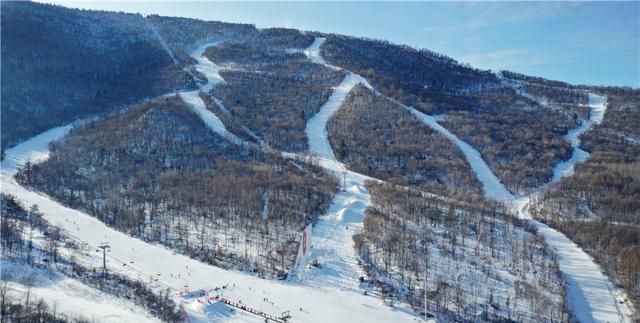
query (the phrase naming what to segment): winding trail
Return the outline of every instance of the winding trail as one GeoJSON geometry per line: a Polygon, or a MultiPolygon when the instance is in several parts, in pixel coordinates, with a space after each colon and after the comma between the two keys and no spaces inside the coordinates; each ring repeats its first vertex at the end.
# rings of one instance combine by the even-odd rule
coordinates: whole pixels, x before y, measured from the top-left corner
{"type": "Polygon", "coordinates": [[[569,160],[558,163],[554,169],[552,182],[554,183],[558,182],[561,178],[573,175],[576,164],[586,161],[589,157],[590,154],[579,147],[580,143],[579,136],[588,130],[594,125],[600,124],[603,120],[606,109],[606,98],[599,96],[590,93],[588,98],[591,111],[589,119],[583,121],[581,125],[574,129],[568,132],[565,138],[571,145],[573,149],[572,155],[569,160]]]}
{"type": "MultiPolygon", "coordinates": [[[[478,151],[440,125],[434,118],[415,109],[401,104],[408,109],[422,121],[455,143],[460,149],[470,164],[475,174],[482,184],[487,197],[513,206],[520,218],[531,220],[545,239],[547,246],[556,253],[560,269],[568,284],[567,289],[569,306],[576,317],[581,323],[596,322],[630,322],[631,312],[625,304],[618,304],[623,299],[590,256],[568,238],[561,233],[540,222],[533,220],[529,212],[530,195],[522,196],[515,196],[510,193],[482,158],[478,151]]],[[[576,163],[584,162],[590,155],[579,148],[579,135],[587,130],[593,125],[602,121],[606,107],[604,98],[590,94],[589,99],[591,110],[590,118],[579,127],[568,133],[566,138],[572,145],[574,149],[572,156],[569,160],[558,164],[554,169],[553,183],[564,177],[572,175],[576,163]]]]}
{"type": "MultiPolygon", "coordinates": [[[[195,67],[198,72],[203,74],[206,78],[206,83],[200,86],[199,90],[189,91],[183,91],[178,93],[182,100],[191,106],[194,112],[199,115],[204,122],[206,126],[216,133],[227,139],[231,142],[237,145],[246,144],[245,142],[234,134],[228,131],[222,121],[214,113],[207,109],[205,104],[200,95],[201,91],[208,95],[211,90],[218,84],[225,82],[220,73],[224,68],[214,63],[203,55],[206,49],[211,46],[215,46],[221,41],[217,41],[204,44],[199,47],[189,55],[197,61],[195,67]]],[[[219,104],[222,102],[218,99],[212,98],[219,104]]]]}

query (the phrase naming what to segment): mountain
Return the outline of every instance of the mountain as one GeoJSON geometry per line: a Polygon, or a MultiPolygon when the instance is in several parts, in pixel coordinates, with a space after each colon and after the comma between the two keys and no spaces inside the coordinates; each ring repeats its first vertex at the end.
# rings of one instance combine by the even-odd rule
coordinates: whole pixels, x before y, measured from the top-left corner
{"type": "Polygon", "coordinates": [[[449,322],[514,322],[633,321],[640,299],[639,158],[640,90],[629,88],[575,85],[509,71],[495,72],[470,67],[442,54],[380,40],[283,28],[258,29],[252,25],[116,12],[86,11],[30,2],[2,2],[2,46],[2,313],[12,321],[187,321],[404,322],[414,320],[449,322]],[[62,316],[54,302],[68,298],[62,316]]]}

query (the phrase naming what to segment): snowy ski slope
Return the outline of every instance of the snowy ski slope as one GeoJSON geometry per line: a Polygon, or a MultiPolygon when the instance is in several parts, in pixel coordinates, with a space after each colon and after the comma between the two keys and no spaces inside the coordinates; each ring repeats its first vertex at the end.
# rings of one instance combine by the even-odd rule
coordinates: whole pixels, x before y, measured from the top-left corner
{"type": "MultiPolygon", "coordinates": [[[[6,160],[2,162],[2,191],[14,195],[25,205],[38,205],[46,220],[66,231],[76,239],[95,247],[106,240],[112,245],[107,264],[111,269],[135,279],[146,279],[158,290],[169,288],[175,291],[176,299],[183,304],[191,320],[195,322],[215,321],[228,322],[263,322],[264,318],[237,311],[231,312],[219,304],[206,305],[202,298],[183,298],[178,296],[178,292],[188,289],[203,289],[209,294],[220,294],[229,299],[242,302],[255,309],[276,315],[287,310],[291,310],[292,322],[407,322],[419,320],[409,308],[384,306],[375,295],[365,296],[355,285],[359,275],[351,240],[352,228],[347,232],[342,225],[350,221],[362,223],[361,212],[368,203],[368,195],[361,184],[366,177],[355,174],[347,183],[349,193],[336,198],[332,210],[341,209],[327,217],[335,217],[334,227],[346,231],[334,248],[327,248],[327,265],[321,276],[307,275],[308,280],[279,281],[267,280],[241,272],[226,270],[199,262],[185,256],[177,254],[163,246],[148,243],[112,229],[97,219],[85,213],[65,207],[44,194],[23,188],[12,177],[27,162],[42,161],[48,157],[48,143],[60,139],[72,128],[68,125],[48,131],[6,151],[6,160]],[[215,293],[213,288],[227,286],[215,293]],[[336,205],[348,205],[344,211],[336,205]],[[348,239],[349,245],[345,246],[342,242],[348,239]]],[[[337,172],[343,168],[334,161],[327,159],[325,165],[332,165],[337,172]]],[[[95,266],[101,265],[101,258],[96,256],[93,260],[95,266]]],[[[329,224],[326,231],[327,235],[333,234],[329,224]]],[[[212,129],[219,133],[220,127],[212,129]]]]}
{"type": "Polygon", "coordinates": [[[604,114],[606,110],[606,98],[589,93],[589,102],[588,104],[591,109],[590,118],[582,122],[580,126],[570,131],[565,135],[565,139],[570,143],[573,149],[572,155],[570,159],[557,164],[554,169],[552,182],[558,182],[563,177],[569,176],[573,175],[576,164],[586,161],[589,157],[589,153],[579,148],[580,143],[579,136],[593,126],[601,123],[604,117],[604,114]]]}
{"type": "MultiPolygon", "coordinates": [[[[546,240],[547,245],[557,253],[560,269],[568,283],[568,291],[569,305],[580,322],[630,322],[631,311],[625,304],[618,304],[622,294],[615,289],[593,260],[578,246],[561,233],[537,221],[533,221],[546,240]]],[[[443,135],[457,145],[470,164],[472,169],[482,184],[487,197],[506,203],[512,204],[522,218],[531,219],[528,209],[529,196],[515,196],[509,192],[499,179],[493,172],[477,150],[440,125],[435,118],[396,101],[426,124],[443,135]]],[[[562,177],[572,175],[576,163],[583,161],[588,158],[588,154],[578,148],[579,142],[578,138],[580,134],[602,121],[606,107],[606,99],[597,95],[589,94],[589,104],[591,111],[590,118],[577,128],[567,134],[566,139],[573,145],[574,151],[571,159],[557,166],[554,170],[554,182],[562,177]]],[[[312,45],[303,52],[314,62],[336,69],[340,68],[329,64],[320,56],[320,48],[325,38],[316,38],[312,45]]],[[[320,150],[317,155],[329,158],[334,157],[330,155],[326,148],[328,142],[322,142],[315,146],[320,150]]],[[[312,138],[309,146],[314,149],[312,138]]],[[[326,120],[324,129],[326,133],[326,120]]],[[[370,88],[370,84],[364,83],[370,88]]]]}
{"type": "MultiPolygon", "coordinates": [[[[568,283],[567,290],[571,309],[580,322],[630,322],[630,311],[625,304],[619,304],[622,295],[615,289],[594,261],[582,249],[561,233],[537,221],[533,221],[546,240],[547,246],[556,252],[560,269],[568,283]]],[[[528,209],[529,201],[529,196],[514,197],[506,188],[485,162],[478,151],[437,123],[434,118],[412,108],[406,107],[418,118],[454,142],[460,149],[470,164],[477,177],[482,183],[486,196],[507,203],[511,203],[518,211],[519,218],[531,219],[528,209]]],[[[591,94],[589,104],[592,110],[590,119],[586,121],[578,128],[571,131],[566,137],[571,143],[574,148],[573,156],[568,161],[560,163],[554,170],[554,182],[565,176],[571,176],[576,163],[585,161],[589,154],[578,148],[579,142],[577,138],[579,134],[587,130],[594,124],[601,122],[605,108],[604,98],[591,94]]]]}
{"type": "MultiPolygon", "coordinates": [[[[225,270],[196,261],[186,256],[177,254],[163,246],[148,243],[107,227],[104,223],[85,213],[65,207],[43,194],[25,189],[13,180],[12,176],[28,161],[41,160],[48,156],[48,143],[60,138],[66,132],[58,130],[45,133],[6,151],[8,163],[2,162],[2,191],[14,195],[25,205],[38,205],[46,220],[72,234],[77,239],[95,247],[105,240],[111,244],[111,251],[107,263],[108,267],[134,279],[148,279],[160,290],[170,288],[175,291],[180,291],[186,288],[210,290],[225,285],[229,286],[223,292],[224,297],[241,302],[268,313],[277,314],[290,309],[293,317],[292,322],[382,322],[407,322],[418,320],[410,309],[402,308],[390,308],[382,305],[379,299],[374,296],[365,296],[350,289],[342,288],[341,280],[337,279],[335,284],[307,284],[303,282],[291,282],[267,280],[241,272],[225,270]],[[268,297],[269,303],[263,300],[268,297]],[[126,268],[122,264],[127,263],[126,268]]],[[[201,318],[213,313],[210,307],[193,304],[194,300],[185,300],[185,308],[191,317],[201,318]]],[[[221,321],[246,321],[250,316],[236,312],[227,316],[218,316],[221,321]]],[[[93,265],[100,266],[102,258],[95,256],[93,265]]],[[[255,322],[262,322],[261,317],[255,316],[255,322]]]]}
{"type": "MultiPolygon", "coordinates": [[[[244,144],[242,140],[227,130],[223,123],[214,113],[207,109],[205,103],[199,95],[200,91],[208,94],[212,89],[216,85],[225,81],[220,74],[222,67],[212,62],[207,58],[203,54],[208,47],[215,46],[220,41],[208,43],[202,45],[192,52],[190,56],[198,61],[195,67],[197,71],[203,74],[206,78],[207,82],[200,87],[200,89],[193,91],[183,91],[178,93],[183,100],[192,107],[193,111],[201,117],[207,127],[208,127],[216,133],[227,139],[235,144],[244,144]]],[[[221,102],[216,97],[216,102],[221,102]]]]}
{"type": "MultiPolygon", "coordinates": [[[[47,220],[73,234],[75,238],[94,246],[108,240],[112,246],[109,262],[112,267],[119,263],[134,263],[116,270],[133,278],[146,277],[159,289],[170,288],[177,291],[187,288],[209,291],[216,287],[227,286],[222,292],[225,297],[248,304],[254,308],[274,314],[290,309],[295,322],[404,322],[419,320],[409,308],[386,308],[375,296],[364,296],[357,282],[360,271],[351,238],[355,229],[362,225],[362,213],[371,200],[363,184],[366,176],[348,171],[335,157],[327,139],[326,122],[339,108],[350,89],[358,83],[371,87],[362,77],[349,73],[318,114],[308,121],[306,131],[309,138],[310,153],[318,157],[321,166],[333,171],[341,179],[346,175],[344,190],[336,196],[327,214],[323,216],[313,230],[313,247],[310,259],[316,258],[324,265],[322,269],[307,269],[304,265],[296,274],[296,278],[289,282],[265,280],[246,274],[214,267],[177,254],[162,246],[147,243],[111,229],[98,220],[82,212],[67,208],[43,194],[27,190],[16,183],[12,177],[27,161],[36,162],[46,159],[48,155],[48,143],[62,137],[71,129],[71,125],[55,128],[7,150],[5,159],[2,163],[2,191],[14,195],[27,206],[37,204],[47,220]]],[[[537,223],[549,246],[557,250],[561,270],[569,283],[569,302],[580,322],[628,322],[629,309],[616,301],[618,296],[609,282],[589,256],[559,232],[537,223]]],[[[490,197],[503,201],[513,201],[522,217],[528,217],[528,197],[516,198],[508,192],[482,159],[479,152],[439,125],[434,118],[407,107],[419,118],[456,143],[466,156],[490,197]]],[[[187,299],[179,298],[193,321],[263,322],[262,318],[245,313],[232,312],[220,304],[207,305],[197,298],[187,299]]],[[[210,89],[223,79],[219,75],[220,67],[201,56],[208,44],[199,48],[192,54],[198,61],[197,69],[208,77],[202,90],[210,89]]],[[[582,131],[601,120],[604,112],[604,98],[590,96],[591,120],[582,131]]],[[[199,113],[201,117],[211,116],[210,122],[204,121],[215,132],[234,140],[215,114],[199,113]]],[[[324,40],[319,38],[305,51],[312,61],[330,66],[319,56],[319,47],[324,40]]],[[[191,103],[197,113],[200,108],[211,113],[195,99],[191,103]]],[[[95,257],[95,265],[100,264],[100,259],[95,257]]]]}

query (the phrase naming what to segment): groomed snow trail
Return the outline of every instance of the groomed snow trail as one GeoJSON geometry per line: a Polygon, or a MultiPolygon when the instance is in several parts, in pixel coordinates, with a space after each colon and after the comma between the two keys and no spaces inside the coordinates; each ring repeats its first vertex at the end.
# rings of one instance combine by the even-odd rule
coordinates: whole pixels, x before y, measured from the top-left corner
{"type": "MultiPolygon", "coordinates": [[[[328,139],[327,122],[335,112],[339,110],[352,88],[359,83],[371,88],[365,79],[355,74],[347,72],[342,82],[332,90],[332,94],[327,101],[314,116],[307,121],[305,132],[308,138],[309,154],[318,159],[320,165],[331,172],[341,181],[341,191],[335,196],[327,213],[321,216],[312,231],[312,249],[306,260],[317,259],[322,268],[307,268],[305,262],[300,263],[294,271],[295,278],[305,285],[316,286],[329,286],[361,294],[364,290],[360,288],[358,279],[365,274],[358,264],[358,256],[355,250],[353,235],[361,229],[365,210],[371,203],[369,193],[363,184],[369,177],[347,170],[346,166],[337,160],[328,139]]],[[[319,47],[325,38],[316,38],[312,44],[302,52],[313,62],[337,70],[341,69],[325,62],[319,54],[319,47]]]]}
{"type": "MultiPolygon", "coordinates": [[[[291,309],[294,322],[389,322],[408,322],[416,319],[409,309],[385,307],[376,297],[363,295],[333,284],[306,285],[302,283],[267,280],[240,272],[227,270],[199,262],[183,255],[178,254],[163,246],[148,243],[107,227],[103,222],[85,213],[65,207],[43,194],[25,189],[13,180],[10,174],[15,174],[18,167],[23,166],[30,159],[20,160],[11,149],[6,152],[12,163],[2,163],[2,191],[17,196],[18,200],[27,206],[36,204],[49,222],[73,234],[75,238],[94,247],[105,241],[111,243],[111,251],[107,264],[109,268],[135,279],[152,282],[161,290],[168,286],[175,290],[181,290],[186,288],[210,290],[216,287],[229,286],[222,291],[225,297],[242,302],[256,309],[275,314],[291,309]],[[125,268],[122,263],[128,264],[125,268]]],[[[208,307],[194,304],[198,299],[185,300],[185,308],[191,317],[207,317],[207,313],[197,311],[206,311],[208,307]]],[[[36,149],[41,141],[36,140],[33,152],[22,156],[36,156],[41,160],[46,157],[48,151],[36,149]]],[[[230,322],[246,321],[247,316],[238,314],[223,319],[230,322]]],[[[31,151],[31,141],[27,141],[16,147],[15,151],[31,151]]],[[[95,256],[93,266],[101,267],[101,257],[95,256]]],[[[256,316],[254,322],[264,322],[261,318],[256,316]]],[[[60,137],[51,136],[49,142],[60,137]]]]}
{"type": "MultiPolygon", "coordinates": [[[[461,150],[477,177],[483,185],[486,196],[504,203],[512,204],[518,212],[519,217],[531,220],[537,226],[540,233],[545,237],[547,245],[556,252],[560,269],[568,284],[567,290],[569,301],[569,305],[575,315],[581,323],[596,322],[630,322],[630,310],[623,304],[618,304],[619,298],[615,293],[615,289],[597,265],[586,252],[561,233],[537,221],[532,220],[528,207],[531,196],[516,197],[512,195],[493,172],[482,158],[478,151],[437,123],[433,117],[425,114],[413,108],[404,106],[421,120],[454,142],[461,150]]],[[[601,122],[606,108],[604,98],[590,94],[591,117],[579,127],[571,131],[566,137],[574,148],[573,156],[570,160],[560,163],[554,170],[554,182],[562,177],[572,175],[576,163],[584,161],[590,156],[578,147],[579,143],[578,136],[593,125],[601,122]]]]}
{"type": "Polygon", "coordinates": [[[576,164],[586,161],[590,155],[589,153],[579,148],[580,143],[579,136],[594,125],[600,124],[603,120],[606,109],[606,98],[589,93],[588,101],[589,100],[588,104],[591,109],[590,118],[582,122],[580,126],[570,131],[565,137],[565,138],[571,145],[573,149],[572,155],[570,159],[557,164],[554,169],[552,182],[554,183],[559,182],[561,178],[573,175],[576,164]]]}
{"type": "MultiPolygon", "coordinates": [[[[216,133],[237,145],[244,144],[244,141],[235,135],[228,131],[222,121],[212,112],[207,109],[205,103],[199,95],[200,91],[208,95],[215,85],[225,82],[220,73],[224,68],[214,63],[203,55],[207,47],[216,46],[220,41],[215,42],[207,43],[199,47],[189,55],[198,62],[195,66],[196,70],[201,73],[206,77],[207,82],[197,90],[193,91],[184,91],[178,93],[182,100],[191,106],[194,112],[199,115],[204,122],[206,126],[216,133]]],[[[212,98],[219,104],[221,101],[216,98],[212,98]]]]}
{"type": "MultiPolygon", "coordinates": [[[[530,196],[515,196],[509,192],[500,180],[493,172],[477,150],[440,125],[435,118],[391,99],[408,110],[426,124],[456,144],[470,164],[472,169],[482,184],[487,197],[513,206],[518,212],[519,217],[532,220],[546,240],[547,245],[556,252],[560,269],[568,284],[567,290],[569,305],[577,319],[582,323],[599,322],[630,322],[631,310],[624,304],[619,304],[619,294],[592,259],[582,249],[561,233],[541,223],[531,219],[528,208],[530,196]]],[[[568,133],[566,138],[574,148],[573,157],[568,161],[560,164],[554,170],[554,181],[572,174],[576,163],[586,160],[589,154],[578,148],[579,143],[578,136],[603,120],[606,104],[606,99],[590,93],[588,102],[591,109],[590,118],[577,128],[568,133]]],[[[336,160],[326,137],[326,121],[340,107],[334,102],[328,107],[322,108],[317,119],[312,118],[307,126],[310,150],[328,165],[335,164],[336,169],[347,169],[336,160]]],[[[320,48],[325,38],[316,38],[312,45],[304,51],[311,61],[339,70],[341,68],[328,64],[320,55],[320,48]]],[[[314,239],[322,239],[324,234],[314,234],[314,239]]],[[[328,243],[336,244],[337,238],[328,243]]],[[[365,80],[363,84],[371,88],[365,80]]],[[[321,221],[318,226],[323,225],[325,221],[321,221]]],[[[354,74],[355,78],[362,78],[354,74]]],[[[348,75],[354,75],[348,71],[348,75]]],[[[376,94],[380,93],[372,89],[376,94]]]]}
{"type": "MultiPolygon", "coordinates": [[[[328,256],[333,250],[341,254],[322,259],[342,261],[347,256],[347,265],[322,272],[322,276],[308,275],[309,280],[289,282],[267,280],[237,271],[232,271],[205,264],[174,252],[164,246],[148,243],[107,227],[103,222],[83,212],[65,207],[44,194],[28,190],[16,183],[12,176],[28,162],[43,161],[49,156],[48,144],[63,137],[73,127],[69,125],[48,131],[6,151],[6,160],[2,162],[2,192],[14,195],[27,207],[36,204],[44,215],[44,219],[70,233],[76,239],[95,247],[106,240],[112,247],[107,262],[107,267],[131,278],[147,281],[158,290],[169,288],[173,290],[194,289],[204,289],[211,296],[213,288],[227,286],[219,292],[225,297],[246,304],[252,308],[276,315],[290,309],[293,322],[334,322],[338,323],[369,322],[375,323],[420,321],[409,308],[401,307],[386,307],[376,296],[364,296],[357,288],[358,271],[351,238],[354,229],[346,230],[341,224],[357,220],[361,223],[361,212],[368,203],[366,191],[361,184],[367,177],[351,173],[347,181],[348,191],[334,201],[334,205],[353,204],[349,208],[350,212],[337,212],[333,215],[339,220],[333,228],[335,234],[342,232],[341,241],[349,239],[350,245],[340,244],[328,249],[328,256]],[[351,285],[343,285],[348,280],[351,285]]],[[[220,311],[217,306],[209,306],[203,297],[186,299],[176,295],[176,299],[184,304],[184,308],[194,322],[218,321],[231,322],[264,322],[263,318],[245,313],[220,311]]],[[[321,163],[339,172],[343,169],[333,160],[326,159],[321,163]]],[[[101,266],[101,257],[96,254],[91,260],[93,266],[101,266]]],[[[325,229],[333,230],[329,224],[325,229]]]]}
{"type": "Polygon", "coordinates": [[[393,99],[394,102],[408,110],[421,121],[429,126],[434,130],[453,142],[461,151],[469,163],[472,170],[481,183],[487,197],[504,203],[509,203],[513,201],[514,197],[506,188],[483,159],[480,152],[464,141],[459,139],[456,135],[452,134],[449,130],[439,124],[435,117],[423,113],[411,107],[405,105],[393,99]]]}

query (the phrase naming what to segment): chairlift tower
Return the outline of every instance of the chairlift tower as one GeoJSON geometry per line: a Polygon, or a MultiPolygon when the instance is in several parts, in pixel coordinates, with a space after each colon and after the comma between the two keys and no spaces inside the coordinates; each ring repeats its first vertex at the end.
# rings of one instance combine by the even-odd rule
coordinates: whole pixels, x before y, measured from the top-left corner
{"type": "Polygon", "coordinates": [[[102,242],[99,246],[99,248],[103,250],[103,276],[106,277],[106,250],[111,248],[108,242],[102,242]]]}

